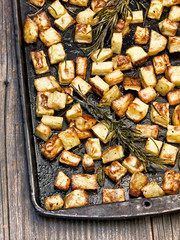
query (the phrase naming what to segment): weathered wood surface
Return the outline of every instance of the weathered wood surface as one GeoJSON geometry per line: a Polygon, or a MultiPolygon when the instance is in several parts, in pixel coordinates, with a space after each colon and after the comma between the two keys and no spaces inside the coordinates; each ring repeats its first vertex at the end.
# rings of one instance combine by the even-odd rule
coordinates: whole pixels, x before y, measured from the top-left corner
{"type": "Polygon", "coordinates": [[[24,144],[24,138],[22,120],[22,112],[20,102],[15,50],[12,7],[12,1],[0,0],[0,41],[1,45],[0,52],[0,134],[0,197],[0,240],[32,240],[36,239],[49,240],[59,240],[72,239],[80,240],[91,239],[112,240],[116,239],[129,240],[139,239],[154,240],[180,240],[180,214],[172,214],[164,216],[154,217],[149,217],[123,221],[78,221],[72,220],[50,219],[38,216],[31,205],[29,194],[26,160],[24,144]]]}

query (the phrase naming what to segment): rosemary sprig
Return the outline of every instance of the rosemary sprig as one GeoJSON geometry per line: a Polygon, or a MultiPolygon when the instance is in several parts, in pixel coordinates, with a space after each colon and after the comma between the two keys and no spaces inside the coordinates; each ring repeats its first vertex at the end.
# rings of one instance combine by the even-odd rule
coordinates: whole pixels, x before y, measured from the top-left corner
{"type": "Polygon", "coordinates": [[[136,5],[139,10],[140,6],[140,5],[144,7],[143,3],[139,0],[123,0],[119,1],[115,0],[109,0],[104,8],[98,11],[94,16],[94,18],[98,18],[99,22],[95,24],[92,26],[94,37],[93,35],[94,40],[94,44],[88,47],[82,48],[84,50],[89,52],[88,55],[89,56],[94,52],[99,49],[102,49],[104,46],[105,38],[108,36],[107,42],[111,39],[112,35],[117,23],[118,19],[121,18],[125,20],[128,15],[132,15],[132,11],[131,7],[132,5],[136,5]]]}
{"type": "Polygon", "coordinates": [[[73,98],[78,102],[94,117],[98,120],[105,120],[109,127],[112,131],[115,131],[117,140],[118,140],[118,144],[122,145],[125,151],[134,155],[143,163],[145,169],[146,171],[146,166],[150,166],[152,163],[156,165],[161,168],[162,168],[166,167],[169,163],[170,162],[166,159],[162,159],[157,155],[155,155],[147,151],[139,145],[139,142],[141,142],[145,140],[144,138],[140,136],[140,132],[136,130],[131,127],[127,127],[125,123],[122,119],[118,120],[115,119],[114,114],[107,114],[99,107],[90,102],[83,94],[74,87],[73,86],[74,91],[82,98],[80,99],[75,96],[70,96],[73,98]]]}

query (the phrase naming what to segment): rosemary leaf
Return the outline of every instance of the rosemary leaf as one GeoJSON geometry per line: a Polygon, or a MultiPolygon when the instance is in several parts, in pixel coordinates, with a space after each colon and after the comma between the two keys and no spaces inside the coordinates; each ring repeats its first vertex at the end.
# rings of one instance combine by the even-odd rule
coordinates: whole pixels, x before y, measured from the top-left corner
{"type": "Polygon", "coordinates": [[[104,168],[101,164],[97,170],[97,180],[98,184],[102,187],[104,186],[105,176],[104,168]]]}
{"type": "Polygon", "coordinates": [[[122,183],[121,177],[115,185],[113,189],[115,189],[122,188],[121,182],[122,183]]]}

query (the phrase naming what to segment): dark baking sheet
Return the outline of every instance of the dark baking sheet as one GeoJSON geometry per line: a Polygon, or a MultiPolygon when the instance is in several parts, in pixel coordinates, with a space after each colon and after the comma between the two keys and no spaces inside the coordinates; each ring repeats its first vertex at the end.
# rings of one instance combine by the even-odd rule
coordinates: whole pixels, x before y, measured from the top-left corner
{"type": "MultiPolygon", "coordinates": [[[[130,174],[127,174],[122,180],[122,186],[125,190],[126,202],[107,204],[102,205],[102,188],[99,187],[98,191],[89,191],[90,206],[81,208],[67,209],[63,209],[56,211],[47,211],[43,208],[44,198],[51,195],[60,193],[63,198],[66,193],[54,188],[54,182],[59,170],[63,171],[69,176],[76,173],[82,173],[83,169],[81,164],[76,168],[63,165],[58,162],[59,155],[54,161],[50,162],[41,156],[40,146],[44,142],[34,136],[35,129],[40,121],[35,114],[35,107],[36,91],[34,87],[34,79],[42,75],[35,75],[30,56],[30,51],[35,51],[44,50],[47,57],[47,49],[39,39],[36,44],[26,45],[22,39],[22,29],[25,18],[27,14],[36,12],[33,8],[26,4],[25,0],[16,0],[14,3],[14,20],[16,42],[17,58],[17,62],[22,105],[23,111],[25,137],[27,156],[30,190],[32,202],[37,212],[43,215],[48,216],[71,218],[104,219],[117,219],[127,218],[145,215],[158,214],[176,211],[180,209],[180,195],[166,196],[152,199],[138,198],[139,199],[130,198],[128,192],[130,174]]],[[[73,43],[74,33],[74,28],[73,26],[63,33],[58,30],[62,36],[62,42],[67,54],[67,59],[75,60],[76,56],[84,56],[84,53],[80,50],[78,46],[73,43]]],[[[162,186],[164,171],[157,169],[149,169],[149,173],[145,174],[149,177],[149,181],[156,180],[162,186]]],[[[136,25],[134,25],[129,36],[124,39],[122,54],[125,55],[125,50],[129,47],[133,45],[133,37],[136,25]]],[[[157,21],[152,21],[146,20],[145,25],[151,29],[158,31],[157,25],[157,21]]],[[[179,65],[179,54],[169,54],[172,65],[179,65]]],[[[165,141],[166,129],[159,127],[159,140],[165,141]]],[[[57,65],[50,67],[51,71],[48,75],[54,75],[58,80],[57,71],[57,65]]],[[[104,188],[113,188],[114,184],[110,179],[106,178],[104,188]]],[[[130,72],[126,72],[125,76],[131,75],[138,76],[138,68],[134,67],[130,72]]],[[[53,20],[48,13],[47,8],[52,1],[47,1],[43,8],[47,12],[53,27],[53,20]]],[[[96,103],[100,101],[98,96],[90,93],[89,98],[96,103]]],[[[146,124],[151,124],[149,112],[147,116],[141,123],[146,124]]],[[[166,99],[159,97],[158,102],[166,102],[166,99]]],[[[96,167],[96,171],[100,164],[100,161],[95,161],[96,167]]],[[[144,64],[147,65],[152,64],[152,58],[144,64]]],[[[128,126],[134,124],[130,120],[126,120],[128,126]]],[[[164,12],[162,18],[163,20],[169,12],[164,12]]],[[[90,66],[88,69],[87,78],[90,76],[90,66]]],[[[173,169],[178,170],[177,162],[173,169]]],[[[170,107],[170,112],[172,115],[173,107],[170,107]]],[[[68,126],[64,123],[63,130],[68,126]]],[[[148,51],[148,45],[143,48],[148,51]]],[[[84,150],[83,148],[80,155],[83,155],[84,150]]],[[[78,8],[78,11],[82,11],[83,8],[78,8]]],[[[107,146],[102,144],[104,150],[107,146]]],[[[120,85],[121,92],[123,92],[122,86],[120,85]]],[[[150,4],[146,2],[146,7],[150,4]]],[[[107,43],[106,47],[110,46],[107,43]]],[[[69,188],[68,194],[71,190],[69,188]]],[[[179,35],[179,29],[177,35],[179,35]]],[[[48,60],[49,67],[50,65],[48,60]]]]}

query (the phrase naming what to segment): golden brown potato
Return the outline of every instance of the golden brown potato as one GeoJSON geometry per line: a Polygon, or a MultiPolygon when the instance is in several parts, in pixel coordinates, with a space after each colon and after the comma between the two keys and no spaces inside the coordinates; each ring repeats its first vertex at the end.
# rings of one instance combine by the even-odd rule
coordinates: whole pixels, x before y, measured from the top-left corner
{"type": "Polygon", "coordinates": [[[167,66],[165,73],[165,77],[168,78],[166,79],[175,84],[175,86],[179,87],[180,85],[180,77],[179,79],[180,73],[180,66],[167,66]]]}
{"type": "Polygon", "coordinates": [[[150,86],[148,87],[143,89],[138,92],[138,95],[141,100],[145,103],[148,103],[156,99],[157,94],[156,93],[156,92],[152,86],[150,86]]]}
{"type": "Polygon", "coordinates": [[[131,58],[129,56],[117,55],[117,56],[112,58],[113,66],[115,70],[118,69],[122,70],[120,71],[130,70],[132,67],[131,58]]]}
{"type": "Polygon", "coordinates": [[[141,82],[139,77],[125,77],[123,82],[123,86],[125,90],[132,90],[137,91],[137,92],[141,90],[141,82]]]}
{"type": "Polygon", "coordinates": [[[86,143],[85,146],[85,147],[87,154],[91,156],[94,160],[98,160],[101,159],[101,147],[100,142],[98,138],[89,138],[86,143]]]}
{"type": "Polygon", "coordinates": [[[151,138],[151,137],[155,139],[157,138],[158,134],[158,130],[159,126],[155,125],[145,125],[137,124],[136,126],[136,130],[138,131],[137,135],[139,135],[144,138],[151,138]]]}
{"type": "Polygon", "coordinates": [[[171,65],[170,64],[169,58],[167,54],[162,54],[164,55],[157,56],[153,58],[153,63],[156,75],[157,74],[161,74],[165,72],[167,66],[171,65]]]}
{"type": "Polygon", "coordinates": [[[95,164],[93,158],[87,154],[84,154],[82,162],[84,170],[87,172],[94,172],[95,168],[95,164]]]}
{"type": "Polygon", "coordinates": [[[132,17],[131,15],[128,11],[128,15],[126,19],[126,22],[133,24],[139,23],[143,23],[143,11],[141,10],[137,10],[139,11],[132,11],[132,17]]]}
{"type": "Polygon", "coordinates": [[[151,64],[150,66],[142,67],[140,69],[140,75],[142,86],[145,88],[149,86],[155,87],[157,83],[157,81],[153,66],[151,64]]]}
{"type": "Polygon", "coordinates": [[[113,70],[113,62],[111,61],[108,61],[104,62],[93,62],[92,64],[91,75],[105,76],[107,74],[112,72],[113,70]]]}
{"type": "Polygon", "coordinates": [[[67,11],[64,7],[60,2],[59,0],[55,0],[48,8],[49,13],[56,19],[60,18],[60,17],[66,13],[67,11]]]}
{"type": "Polygon", "coordinates": [[[127,173],[127,169],[121,165],[118,161],[113,161],[109,166],[105,167],[105,169],[104,170],[106,175],[112,180],[116,182],[117,182],[127,173]]]}
{"type": "Polygon", "coordinates": [[[85,10],[78,13],[76,17],[76,22],[79,24],[86,24],[93,25],[98,22],[98,21],[97,17],[94,17],[95,14],[96,13],[89,8],[86,8],[85,10]]]}
{"type": "Polygon", "coordinates": [[[148,182],[148,177],[144,174],[140,172],[135,172],[131,177],[129,184],[129,194],[134,197],[140,197],[142,195],[142,191],[141,190],[148,182]]]}
{"type": "Polygon", "coordinates": [[[169,103],[171,106],[175,105],[180,104],[180,90],[174,90],[176,91],[172,91],[167,94],[167,98],[169,102],[169,103]]]}
{"type": "Polygon", "coordinates": [[[47,115],[51,116],[54,115],[54,109],[49,108],[48,105],[48,97],[50,94],[50,92],[39,92],[37,93],[36,102],[36,116],[38,117],[42,117],[43,115],[47,115]]]}
{"type": "Polygon", "coordinates": [[[23,33],[24,41],[29,44],[32,43],[36,42],[38,37],[38,27],[36,23],[27,16],[24,23],[23,33]]]}
{"type": "Polygon", "coordinates": [[[151,0],[151,2],[147,17],[152,19],[156,19],[159,20],[163,11],[163,0],[151,0]]]}
{"type": "Polygon", "coordinates": [[[118,86],[116,85],[115,85],[107,92],[106,92],[100,101],[100,104],[106,104],[110,106],[111,106],[111,104],[114,100],[118,99],[121,95],[121,93],[118,86]]]}
{"type": "Polygon", "coordinates": [[[45,0],[30,0],[30,3],[38,7],[43,7],[44,3],[45,5],[45,0]]]}
{"type": "Polygon", "coordinates": [[[136,157],[131,154],[122,162],[122,164],[126,169],[127,167],[128,172],[132,173],[132,174],[136,172],[142,172],[144,170],[144,166],[142,162],[136,157]]]}
{"type": "Polygon", "coordinates": [[[64,60],[66,56],[66,55],[63,45],[60,43],[53,45],[50,47],[49,46],[48,53],[48,54],[50,61],[51,64],[56,64],[62,61],[64,61],[64,60]]]}
{"type": "Polygon", "coordinates": [[[172,91],[174,89],[175,85],[175,84],[172,83],[165,78],[163,76],[158,82],[155,88],[158,93],[162,96],[166,96],[168,92],[172,91]]]}
{"type": "Polygon", "coordinates": [[[75,120],[77,117],[82,116],[82,109],[80,104],[78,103],[77,103],[73,105],[71,109],[69,109],[66,113],[66,118],[68,122],[75,120]]]}
{"type": "Polygon", "coordinates": [[[145,150],[155,155],[159,155],[160,152],[162,147],[163,142],[158,140],[154,140],[153,138],[148,138],[147,142],[146,140],[145,150]]]}
{"type": "Polygon", "coordinates": [[[160,31],[163,35],[169,37],[167,36],[171,36],[171,37],[176,35],[176,31],[177,33],[179,23],[171,20],[167,18],[165,19],[159,23],[159,27],[160,31]]]}
{"type": "Polygon", "coordinates": [[[74,43],[75,42],[80,43],[84,43],[89,44],[87,43],[92,43],[92,29],[91,25],[85,24],[76,24],[75,35],[74,43]]]}
{"type": "Polygon", "coordinates": [[[65,108],[66,104],[66,95],[65,93],[61,93],[57,91],[54,92],[49,94],[48,99],[48,107],[54,109],[54,110],[58,111],[65,108]]]}
{"type": "Polygon", "coordinates": [[[163,127],[167,128],[168,125],[170,121],[169,112],[169,103],[165,103],[153,102],[151,108],[151,121],[163,127]]]}
{"type": "Polygon", "coordinates": [[[167,43],[167,39],[164,36],[153,30],[151,30],[150,40],[149,49],[148,53],[150,56],[155,55],[162,51],[166,48],[167,43]]]}
{"type": "Polygon", "coordinates": [[[33,20],[38,26],[38,28],[39,32],[43,31],[51,27],[51,23],[46,13],[47,12],[42,12],[38,14],[33,18],[33,20]]]}
{"type": "Polygon", "coordinates": [[[77,76],[83,79],[84,81],[86,78],[87,62],[87,57],[77,57],[76,60],[76,76],[77,76]]]}
{"type": "Polygon", "coordinates": [[[99,49],[92,53],[94,54],[91,54],[91,57],[92,61],[97,62],[103,62],[107,60],[113,56],[113,52],[111,48],[101,48],[103,49],[99,49]]]}
{"type": "Polygon", "coordinates": [[[41,41],[45,44],[46,47],[49,47],[60,42],[61,42],[61,35],[53,28],[52,27],[48,28],[48,29],[41,32],[40,32],[39,36],[41,41]]]}
{"type": "Polygon", "coordinates": [[[180,21],[180,6],[172,6],[170,10],[168,18],[173,21],[180,21]]]}
{"type": "Polygon", "coordinates": [[[104,78],[107,84],[108,82],[109,86],[112,86],[119,83],[123,81],[123,73],[119,70],[121,69],[116,69],[118,70],[115,70],[112,72],[105,75],[104,78]]]}
{"type": "Polygon", "coordinates": [[[175,36],[173,37],[169,37],[168,45],[168,49],[170,53],[179,52],[180,52],[180,37],[179,36],[175,36]]]}
{"type": "Polygon", "coordinates": [[[165,194],[161,187],[159,185],[156,181],[153,181],[143,187],[142,190],[143,194],[145,198],[157,197],[164,196],[165,194]]]}
{"type": "Polygon", "coordinates": [[[74,174],[72,175],[71,176],[71,186],[73,190],[78,189],[90,190],[94,190],[98,189],[97,179],[97,175],[95,174],[74,174]]]}
{"type": "Polygon", "coordinates": [[[103,189],[103,200],[102,202],[103,204],[108,203],[118,202],[125,201],[125,198],[124,189],[103,189]]]}
{"type": "Polygon", "coordinates": [[[75,123],[75,121],[71,121],[69,125],[69,127],[74,127],[77,133],[80,140],[88,138],[92,137],[91,136],[91,132],[87,130],[88,131],[80,131],[80,130],[76,128],[75,123]]]}
{"type": "Polygon", "coordinates": [[[163,0],[163,6],[169,7],[175,5],[180,4],[180,0],[163,0]]]}
{"type": "Polygon", "coordinates": [[[161,159],[165,159],[168,160],[169,164],[169,165],[173,165],[174,166],[175,164],[178,151],[178,148],[166,143],[164,143],[164,144],[161,151],[160,157],[161,159]]]}
{"type": "Polygon", "coordinates": [[[99,76],[95,76],[95,77],[89,79],[89,83],[91,86],[93,91],[100,96],[103,97],[104,94],[109,91],[109,85],[103,80],[99,76]]]}
{"type": "Polygon", "coordinates": [[[173,125],[178,126],[180,126],[180,105],[177,105],[175,108],[175,109],[172,116],[172,121],[173,125]]]}
{"type": "Polygon", "coordinates": [[[64,61],[60,63],[59,64],[58,72],[59,80],[60,84],[65,85],[67,85],[71,83],[75,77],[75,65],[73,60],[67,60],[65,61],[64,61]]]}
{"type": "Polygon", "coordinates": [[[61,88],[59,84],[54,77],[55,76],[47,76],[39,78],[38,78],[34,80],[34,84],[37,91],[41,92],[48,91],[52,92],[57,91],[61,91],[61,88]]]}
{"type": "Polygon", "coordinates": [[[77,6],[83,7],[87,7],[88,0],[69,0],[69,3],[77,6]]]}
{"type": "Polygon", "coordinates": [[[46,125],[50,127],[51,129],[60,130],[62,129],[63,121],[63,117],[54,116],[44,115],[43,114],[41,121],[42,122],[46,125]]]}
{"type": "Polygon", "coordinates": [[[76,88],[78,92],[79,91],[81,94],[86,95],[91,89],[91,85],[81,78],[82,77],[77,76],[71,83],[70,86],[76,88]]]}
{"type": "Polygon", "coordinates": [[[31,55],[32,60],[33,64],[36,74],[41,74],[49,72],[50,70],[45,57],[44,51],[41,51],[37,52],[32,52],[30,53],[31,55]]]}
{"type": "Polygon", "coordinates": [[[45,198],[44,204],[44,208],[49,211],[56,210],[58,210],[62,208],[64,204],[64,202],[60,194],[55,195],[51,196],[45,198]]]}
{"type": "Polygon", "coordinates": [[[134,66],[137,66],[142,64],[148,60],[149,59],[149,55],[144,51],[144,49],[139,46],[133,46],[126,50],[126,54],[129,56],[130,56],[132,62],[134,66]]]}
{"type": "Polygon", "coordinates": [[[63,171],[59,171],[58,175],[57,176],[55,181],[54,186],[59,189],[64,191],[68,191],[68,190],[70,186],[70,179],[63,171]]]}
{"type": "Polygon", "coordinates": [[[123,19],[119,19],[117,22],[115,30],[115,32],[122,33],[122,36],[125,37],[130,31],[129,23],[125,22],[124,21],[123,19]]]}
{"type": "Polygon", "coordinates": [[[71,87],[67,88],[69,87],[65,88],[64,88],[61,90],[63,91],[61,92],[66,94],[66,104],[71,104],[74,100],[71,96],[74,96],[73,95],[73,88],[71,87]],[[70,97],[69,94],[71,95],[70,97]]]}
{"type": "Polygon", "coordinates": [[[117,54],[121,54],[122,46],[123,42],[123,38],[122,33],[115,33],[117,32],[113,33],[111,40],[111,48],[113,53],[117,54]]]}
{"type": "Polygon", "coordinates": [[[180,143],[180,126],[176,126],[168,125],[167,134],[167,142],[172,143],[180,143]]]}
{"type": "Polygon", "coordinates": [[[137,25],[136,31],[134,35],[134,40],[135,44],[147,44],[149,40],[149,31],[147,27],[143,28],[142,28],[138,26],[137,25]]]}
{"type": "Polygon", "coordinates": [[[81,157],[77,155],[66,150],[63,150],[61,155],[59,159],[59,162],[70,166],[77,167],[79,164],[81,160],[81,157]]]}
{"type": "Polygon", "coordinates": [[[93,117],[90,115],[83,115],[78,117],[77,117],[75,121],[75,124],[76,128],[80,130],[80,131],[84,131],[89,130],[96,124],[97,120],[93,117]]]}
{"type": "Polygon", "coordinates": [[[63,145],[60,139],[56,133],[55,135],[44,144],[41,147],[41,154],[46,158],[50,160],[53,160],[63,149],[63,145]]]}
{"type": "Polygon", "coordinates": [[[70,27],[76,22],[71,15],[67,12],[64,14],[59,18],[54,21],[55,26],[61,30],[62,31],[64,31],[70,27]]]}
{"type": "Polygon", "coordinates": [[[78,189],[79,190],[75,190],[71,192],[67,195],[65,196],[64,201],[64,208],[70,208],[79,207],[88,206],[89,204],[88,194],[84,190],[78,189]]]}
{"type": "Polygon", "coordinates": [[[106,4],[108,0],[92,0],[91,3],[91,7],[92,9],[95,13],[105,7],[106,4]]]}
{"type": "Polygon", "coordinates": [[[124,153],[123,148],[121,145],[114,145],[116,146],[112,146],[104,150],[104,152],[102,154],[102,158],[103,164],[105,164],[109,162],[111,162],[115,160],[122,159],[120,158],[124,157],[124,153]]]}
{"type": "Polygon", "coordinates": [[[52,135],[51,128],[45,125],[41,122],[36,128],[35,135],[45,141],[47,141],[50,137],[52,135]]]}
{"type": "Polygon", "coordinates": [[[65,149],[65,150],[69,150],[76,146],[80,144],[80,140],[76,131],[73,127],[69,127],[71,128],[67,128],[65,131],[61,131],[59,134],[59,136],[65,149]]]}
{"type": "Polygon", "coordinates": [[[166,170],[164,177],[163,185],[163,189],[166,194],[178,194],[180,186],[180,174],[177,172],[173,170],[166,170]]]}

